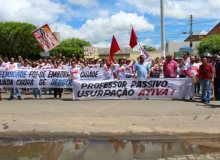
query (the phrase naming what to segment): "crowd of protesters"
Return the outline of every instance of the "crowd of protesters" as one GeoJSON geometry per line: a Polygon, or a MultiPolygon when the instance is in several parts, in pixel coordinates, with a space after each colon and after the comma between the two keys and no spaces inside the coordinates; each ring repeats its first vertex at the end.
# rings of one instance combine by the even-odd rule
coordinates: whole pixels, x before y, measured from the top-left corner
{"type": "MultiPolygon", "coordinates": [[[[135,78],[179,78],[192,79],[198,77],[198,83],[192,83],[190,93],[190,100],[194,101],[194,95],[198,95],[202,92],[202,102],[208,103],[213,99],[217,100],[220,99],[220,59],[219,55],[215,55],[211,58],[203,57],[201,61],[198,56],[189,56],[189,52],[185,51],[183,58],[176,58],[176,54],[172,55],[167,55],[165,59],[164,57],[146,60],[144,56],[137,57],[137,60],[122,58],[111,62],[104,59],[100,60],[96,58],[92,59],[83,59],[81,58],[77,59],[73,53],[71,58],[66,58],[60,54],[58,58],[54,54],[48,58],[30,61],[27,59],[23,60],[20,55],[15,63],[14,57],[7,58],[9,57],[0,58],[0,69],[10,70],[13,69],[38,70],[49,69],[69,69],[70,71],[69,78],[73,80],[80,80],[79,71],[85,69],[98,68],[102,68],[105,81],[106,80],[114,79],[135,78]],[[200,93],[200,86],[202,91],[200,93]]],[[[33,88],[33,99],[37,99],[37,91],[41,100],[42,98],[42,90],[46,95],[48,90],[51,95],[53,89],[54,99],[56,99],[58,95],[60,100],[64,91],[64,90],[60,88],[42,88],[33,88]]],[[[21,92],[27,95],[29,94],[29,89],[25,89],[15,88],[16,94],[19,100],[22,100],[21,96],[21,92]]],[[[5,88],[6,93],[10,94],[10,100],[14,99],[14,88],[5,88]]],[[[0,89],[0,100],[2,100],[1,95],[1,86],[0,89]]]]}

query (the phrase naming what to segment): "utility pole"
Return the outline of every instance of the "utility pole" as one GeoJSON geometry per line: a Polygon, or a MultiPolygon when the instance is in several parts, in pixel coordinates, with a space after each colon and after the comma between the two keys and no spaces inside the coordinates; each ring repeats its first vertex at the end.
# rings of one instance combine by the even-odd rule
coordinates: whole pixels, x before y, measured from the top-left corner
{"type": "Polygon", "coordinates": [[[193,20],[193,16],[191,14],[190,19],[190,46],[192,49],[193,45],[193,33],[192,28],[193,20]]]}
{"type": "Polygon", "coordinates": [[[169,54],[169,44],[168,43],[170,42],[166,41],[166,53],[169,54]]]}
{"type": "Polygon", "coordinates": [[[161,50],[162,52],[161,54],[164,58],[165,56],[165,36],[164,21],[164,13],[163,4],[163,0],[160,0],[161,6],[161,50]]]}

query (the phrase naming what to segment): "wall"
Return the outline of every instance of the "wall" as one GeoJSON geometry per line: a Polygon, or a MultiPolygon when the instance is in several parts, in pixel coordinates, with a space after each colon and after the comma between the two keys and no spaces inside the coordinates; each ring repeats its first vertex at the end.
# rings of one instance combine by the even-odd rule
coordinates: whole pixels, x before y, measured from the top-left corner
{"type": "MultiPolygon", "coordinates": [[[[125,57],[127,58],[125,59],[130,59],[130,55],[114,55],[114,59],[118,60],[119,59],[125,57]]],[[[104,59],[102,58],[109,60],[109,55],[99,55],[99,59],[104,59]]]]}

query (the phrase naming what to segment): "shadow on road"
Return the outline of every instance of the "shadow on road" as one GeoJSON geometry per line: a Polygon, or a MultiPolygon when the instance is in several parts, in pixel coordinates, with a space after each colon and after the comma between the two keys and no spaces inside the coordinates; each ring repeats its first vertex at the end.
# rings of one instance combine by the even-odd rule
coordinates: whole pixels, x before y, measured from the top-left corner
{"type": "Polygon", "coordinates": [[[220,105],[208,104],[198,104],[195,106],[202,106],[206,108],[211,108],[209,109],[214,108],[220,108],[220,105]]]}

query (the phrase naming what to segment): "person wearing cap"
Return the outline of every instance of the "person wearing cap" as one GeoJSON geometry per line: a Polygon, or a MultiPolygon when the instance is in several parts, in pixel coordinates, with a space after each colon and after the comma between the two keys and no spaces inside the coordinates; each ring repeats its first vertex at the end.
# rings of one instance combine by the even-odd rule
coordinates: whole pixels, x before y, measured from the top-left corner
{"type": "Polygon", "coordinates": [[[109,60],[106,64],[107,66],[107,68],[103,68],[103,72],[104,80],[109,80],[113,79],[113,75],[114,71],[112,64],[109,60]]]}
{"type": "Polygon", "coordinates": [[[163,66],[164,78],[176,78],[177,74],[177,62],[173,60],[172,59],[172,55],[167,55],[166,60],[163,66]]]}
{"type": "MultiPolygon", "coordinates": [[[[199,65],[195,63],[195,56],[191,56],[190,59],[190,63],[186,64],[184,70],[185,73],[187,77],[186,78],[192,82],[192,78],[194,78],[199,75],[199,65]]],[[[195,84],[193,83],[191,84],[190,93],[190,100],[193,101],[194,101],[194,92],[195,84]]],[[[183,93],[185,93],[184,91],[183,93]]]]}
{"type": "Polygon", "coordinates": [[[186,75],[184,71],[185,67],[186,64],[190,62],[189,53],[187,50],[184,54],[184,55],[181,61],[179,66],[180,70],[180,73],[179,78],[186,78],[186,75]]]}
{"type": "Polygon", "coordinates": [[[134,71],[134,77],[135,79],[140,78],[145,79],[150,77],[150,67],[148,62],[145,62],[145,58],[144,55],[140,55],[140,61],[135,64],[134,71]]]}
{"type": "Polygon", "coordinates": [[[92,68],[100,68],[100,65],[96,62],[98,62],[98,59],[96,58],[94,58],[94,61],[92,65],[89,66],[92,68]]]}
{"type": "Polygon", "coordinates": [[[213,68],[211,64],[207,62],[207,58],[203,58],[202,60],[202,64],[199,68],[199,73],[200,79],[202,90],[202,102],[206,103],[204,104],[210,103],[211,91],[211,83],[214,82],[214,73],[213,68]]]}

